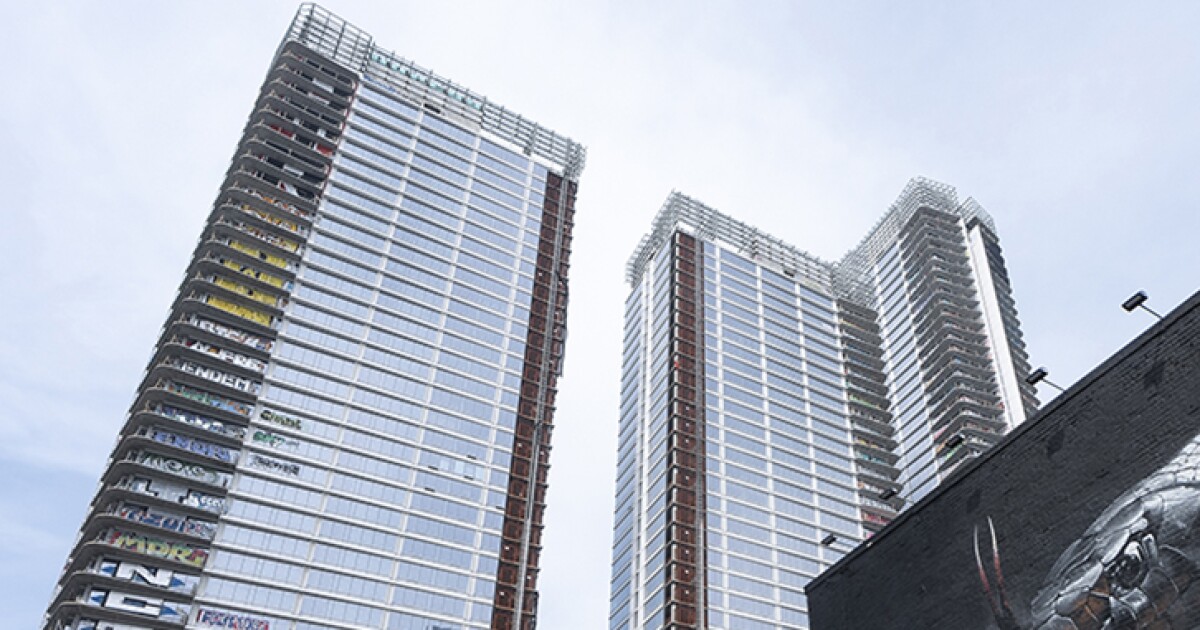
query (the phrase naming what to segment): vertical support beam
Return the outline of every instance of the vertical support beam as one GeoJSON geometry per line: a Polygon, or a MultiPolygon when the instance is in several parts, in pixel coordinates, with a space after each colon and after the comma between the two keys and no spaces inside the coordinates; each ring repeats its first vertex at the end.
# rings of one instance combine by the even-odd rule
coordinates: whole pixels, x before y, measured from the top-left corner
{"type": "Polygon", "coordinates": [[[548,173],[526,344],[526,352],[519,399],[491,624],[492,630],[532,630],[536,627],[537,588],[551,437],[558,377],[561,373],[566,332],[567,284],[575,199],[577,184],[552,173],[548,173]]]}
{"type": "Polygon", "coordinates": [[[705,441],[702,265],[702,243],[691,235],[676,231],[672,241],[671,363],[668,414],[668,473],[666,568],[666,601],[663,627],[667,630],[692,630],[706,627],[705,514],[705,441]]]}

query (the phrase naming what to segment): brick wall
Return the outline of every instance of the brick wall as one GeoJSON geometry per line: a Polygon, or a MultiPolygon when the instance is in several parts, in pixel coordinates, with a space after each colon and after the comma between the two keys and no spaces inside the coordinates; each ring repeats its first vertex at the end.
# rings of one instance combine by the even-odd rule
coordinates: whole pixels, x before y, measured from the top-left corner
{"type": "MultiPolygon", "coordinates": [[[[971,467],[906,513],[868,543],[809,585],[808,599],[813,630],[920,629],[980,629],[997,627],[982,590],[973,550],[974,528],[980,528],[981,550],[990,566],[989,516],[994,521],[1009,596],[1021,628],[1028,627],[1030,604],[1057,558],[1116,500],[1161,469],[1200,433],[1200,292],[1051,403],[971,467]]],[[[1182,515],[1200,514],[1200,485],[1183,485],[1176,493],[1182,515]]],[[[1183,592],[1200,600],[1200,579],[1183,592]]],[[[1190,528],[1200,541],[1200,523],[1192,522],[1190,528]]],[[[1184,621],[1168,627],[1200,627],[1184,621]]]]}

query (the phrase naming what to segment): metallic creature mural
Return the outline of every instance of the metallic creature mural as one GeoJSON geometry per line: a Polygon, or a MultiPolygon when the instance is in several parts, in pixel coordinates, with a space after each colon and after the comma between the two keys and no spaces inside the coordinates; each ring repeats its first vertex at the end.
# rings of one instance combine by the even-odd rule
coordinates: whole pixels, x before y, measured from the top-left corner
{"type": "Polygon", "coordinates": [[[986,564],[980,553],[980,530],[975,531],[975,556],[982,586],[1000,630],[1183,630],[1200,628],[1200,558],[1200,436],[1195,437],[1171,461],[1114,500],[1057,559],[1032,602],[1027,618],[1017,619],[1007,596],[993,522],[988,520],[991,556],[986,564]]]}

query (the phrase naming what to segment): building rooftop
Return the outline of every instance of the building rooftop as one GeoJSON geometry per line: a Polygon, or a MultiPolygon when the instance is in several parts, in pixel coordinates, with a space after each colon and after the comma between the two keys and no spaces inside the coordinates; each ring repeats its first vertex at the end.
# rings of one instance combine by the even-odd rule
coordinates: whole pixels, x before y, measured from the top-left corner
{"type": "Polygon", "coordinates": [[[685,227],[704,240],[726,243],[752,260],[779,268],[782,272],[817,285],[828,292],[869,305],[872,299],[868,290],[860,286],[860,280],[883,252],[887,244],[894,241],[901,228],[920,207],[928,207],[958,215],[968,222],[978,220],[994,232],[994,223],[990,216],[972,197],[960,202],[955,187],[923,177],[917,177],[910,180],[893,204],[857,246],[836,262],[827,262],[756,228],[733,218],[679,192],[672,192],[654,219],[650,230],[637,245],[626,266],[626,280],[632,283],[642,276],[647,262],[677,228],[685,227]]]}
{"type": "Polygon", "coordinates": [[[577,142],[554,132],[495,103],[487,98],[417,65],[376,44],[372,36],[314,3],[305,3],[300,6],[283,42],[297,41],[360,73],[368,79],[382,82],[444,116],[451,116],[459,122],[486,130],[511,143],[527,155],[540,157],[562,168],[567,179],[578,179],[586,163],[586,149],[577,142]]]}

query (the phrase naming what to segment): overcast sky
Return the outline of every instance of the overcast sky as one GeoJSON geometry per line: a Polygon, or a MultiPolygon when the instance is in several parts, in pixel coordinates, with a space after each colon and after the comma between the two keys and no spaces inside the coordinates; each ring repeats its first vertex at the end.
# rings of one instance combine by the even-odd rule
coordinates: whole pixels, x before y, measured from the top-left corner
{"type": "MultiPolygon", "coordinates": [[[[913,176],[926,175],[975,198],[995,217],[1032,362],[1049,368],[1052,381],[1068,386],[1150,324],[1150,315],[1120,311],[1119,303],[1140,288],[1158,311],[1170,310],[1197,288],[1200,193],[1200,3],[796,2],[328,2],[324,5],[373,35],[381,45],[588,146],[588,165],[581,179],[571,276],[570,337],[556,420],[540,598],[542,629],[606,629],[624,262],[669,192],[676,189],[826,259],[837,259],[865,234],[913,176]]],[[[0,26],[0,58],[7,60],[0,116],[2,211],[0,235],[0,525],[0,606],[13,629],[38,623],[277,44],[297,8],[290,2],[148,2],[10,2],[0,26]]]]}

